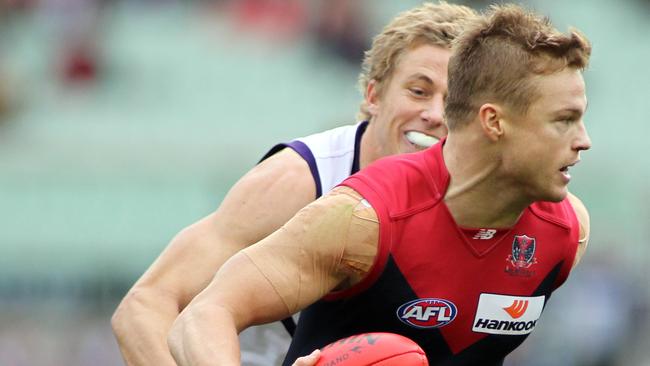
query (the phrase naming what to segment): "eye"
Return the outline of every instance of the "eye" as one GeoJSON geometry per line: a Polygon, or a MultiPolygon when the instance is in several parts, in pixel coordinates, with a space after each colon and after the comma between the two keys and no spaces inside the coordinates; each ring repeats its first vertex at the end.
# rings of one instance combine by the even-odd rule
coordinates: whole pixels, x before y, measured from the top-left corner
{"type": "Polygon", "coordinates": [[[409,91],[413,96],[418,97],[425,97],[428,95],[427,91],[421,88],[417,87],[411,87],[410,86],[409,91]]]}
{"type": "Polygon", "coordinates": [[[566,117],[564,118],[560,118],[555,121],[557,129],[561,131],[568,131],[577,119],[570,117],[566,117]]]}
{"type": "Polygon", "coordinates": [[[562,117],[564,118],[560,118],[556,121],[568,125],[573,123],[577,120],[575,118],[571,117],[562,117]]]}

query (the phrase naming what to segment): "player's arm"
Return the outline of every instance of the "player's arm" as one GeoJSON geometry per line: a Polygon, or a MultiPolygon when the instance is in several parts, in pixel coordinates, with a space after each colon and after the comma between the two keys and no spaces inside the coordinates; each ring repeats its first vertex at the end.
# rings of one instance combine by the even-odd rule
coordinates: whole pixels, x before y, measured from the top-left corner
{"type": "Polygon", "coordinates": [[[577,252],[574,260],[573,267],[577,265],[587,249],[590,231],[590,219],[589,214],[586,208],[582,202],[574,194],[569,193],[568,198],[570,202],[573,207],[579,222],[580,226],[580,235],[577,252]]]}
{"type": "Polygon", "coordinates": [[[315,302],[334,289],[342,289],[357,283],[367,274],[376,256],[378,235],[378,224],[373,210],[361,203],[361,197],[349,188],[341,187],[303,209],[283,227],[258,243],[236,254],[221,267],[211,284],[192,301],[175,322],[168,339],[171,351],[179,365],[240,365],[238,333],[249,326],[279,320],[315,302]]]}
{"type": "Polygon", "coordinates": [[[220,266],[237,251],[267,236],[289,220],[298,210],[315,199],[315,185],[306,162],[291,149],[285,149],[258,165],[238,181],[224,199],[218,210],[180,232],[127,294],[113,315],[112,326],[126,365],[175,365],[166,342],[167,336],[173,322],[180,312],[210,281],[220,266]]]}

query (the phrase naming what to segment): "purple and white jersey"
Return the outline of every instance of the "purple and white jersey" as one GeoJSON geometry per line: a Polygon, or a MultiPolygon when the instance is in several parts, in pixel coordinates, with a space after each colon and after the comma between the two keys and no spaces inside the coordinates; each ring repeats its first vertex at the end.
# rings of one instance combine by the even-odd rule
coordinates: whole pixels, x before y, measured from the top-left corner
{"type": "Polygon", "coordinates": [[[308,163],[316,185],[316,198],[320,197],[323,193],[327,193],[349,176],[359,171],[359,155],[361,138],[366,128],[368,123],[364,121],[353,125],[344,126],[296,139],[290,142],[276,145],[264,156],[263,160],[287,147],[292,148],[308,163]]]}

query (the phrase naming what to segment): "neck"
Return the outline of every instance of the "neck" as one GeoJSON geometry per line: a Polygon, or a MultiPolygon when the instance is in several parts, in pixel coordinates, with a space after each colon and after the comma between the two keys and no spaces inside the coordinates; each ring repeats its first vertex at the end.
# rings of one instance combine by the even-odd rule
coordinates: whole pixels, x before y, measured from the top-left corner
{"type": "Polygon", "coordinates": [[[374,128],[375,124],[369,123],[366,129],[361,138],[360,154],[359,159],[359,168],[362,169],[379,158],[381,155],[380,150],[376,143],[376,139],[373,138],[373,136],[376,132],[374,128]]]}
{"type": "Polygon", "coordinates": [[[474,131],[468,126],[462,130],[449,135],[443,149],[444,160],[450,175],[450,183],[445,196],[445,202],[457,224],[464,227],[485,228],[505,228],[513,226],[517,221],[526,207],[532,203],[520,190],[517,184],[503,174],[501,159],[495,143],[488,140],[480,132],[474,131]]]}

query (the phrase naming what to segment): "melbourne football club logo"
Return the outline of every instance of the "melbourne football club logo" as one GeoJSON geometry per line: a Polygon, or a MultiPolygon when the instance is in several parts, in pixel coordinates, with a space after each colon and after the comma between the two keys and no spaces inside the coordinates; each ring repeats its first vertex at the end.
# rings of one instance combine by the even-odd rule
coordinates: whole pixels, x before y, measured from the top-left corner
{"type": "Polygon", "coordinates": [[[527,276],[532,276],[535,272],[529,269],[532,265],[537,263],[537,259],[535,256],[536,246],[536,242],[535,238],[532,238],[525,235],[516,235],[513,241],[511,254],[507,258],[506,272],[514,275],[527,276]]]}
{"type": "Polygon", "coordinates": [[[432,298],[424,298],[410,301],[400,306],[397,311],[397,315],[400,320],[406,324],[418,328],[438,328],[446,325],[454,320],[458,312],[456,306],[450,301],[442,299],[432,298]]]}

